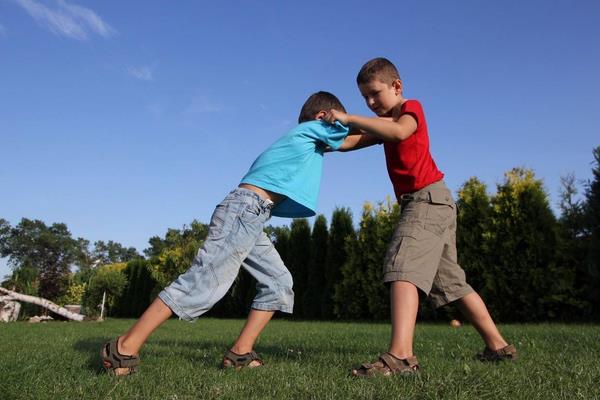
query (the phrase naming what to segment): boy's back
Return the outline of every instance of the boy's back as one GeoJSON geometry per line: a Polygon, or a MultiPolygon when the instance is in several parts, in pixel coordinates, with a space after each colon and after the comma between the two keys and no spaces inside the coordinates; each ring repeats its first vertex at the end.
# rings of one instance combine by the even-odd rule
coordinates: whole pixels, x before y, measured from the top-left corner
{"type": "Polygon", "coordinates": [[[307,217],[315,215],[316,208],[322,173],[324,149],[328,146],[333,149],[339,148],[348,132],[347,128],[339,124],[330,124],[323,121],[314,120],[301,123],[280,138],[267,149],[255,160],[247,174],[241,180],[241,184],[250,184],[286,197],[273,208],[271,215],[275,216],[293,218],[307,217]]]}

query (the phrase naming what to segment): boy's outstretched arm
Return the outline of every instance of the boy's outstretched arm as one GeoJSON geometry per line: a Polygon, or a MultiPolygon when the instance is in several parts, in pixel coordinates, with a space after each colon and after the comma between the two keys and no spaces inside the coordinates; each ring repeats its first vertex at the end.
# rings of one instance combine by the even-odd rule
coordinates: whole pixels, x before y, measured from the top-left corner
{"type": "Polygon", "coordinates": [[[388,118],[382,118],[376,117],[374,118],[348,114],[337,110],[332,109],[326,113],[323,119],[331,123],[338,121],[343,124],[365,131],[385,141],[399,141],[404,140],[411,136],[417,129],[417,122],[413,116],[409,114],[403,114],[398,119],[388,118]]]}
{"type": "Polygon", "coordinates": [[[357,150],[377,144],[381,144],[383,141],[377,137],[368,133],[359,133],[355,134],[351,133],[345,139],[341,146],[336,150],[341,152],[345,152],[357,150]]]}

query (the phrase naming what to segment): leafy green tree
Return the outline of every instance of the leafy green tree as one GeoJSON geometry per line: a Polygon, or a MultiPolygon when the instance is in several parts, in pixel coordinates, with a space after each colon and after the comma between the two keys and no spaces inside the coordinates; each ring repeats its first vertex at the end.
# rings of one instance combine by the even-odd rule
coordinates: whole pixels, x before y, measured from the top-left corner
{"type": "Polygon", "coordinates": [[[91,316],[99,315],[100,311],[100,307],[104,293],[106,293],[105,311],[108,316],[113,309],[127,283],[127,280],[123,271],[126,267],[126,263],[119,263],[117,264],[111,264],[99,267],[95,270],[88,286],[87,286],[82,300],[86,315],[91,316]]]}
{"type": "Polygon", "coordinates": [[[544,319],[557,304],[557,299],[552,297],[558,293],[552,289],[556,288],[558,272],[555,260],[557,237],[557,223],[549,205],[548,198],[541,181],[535,178],[533,171],[521,168],[515,168],[505,174],[505,181],[498,186],[497,194],[492,200],[493,209],[488,247],[494,250],[494,256],[486,274],[486,285],[490,294],[487,299],[488,305],[496,318],[506,321],[511,320],[527,321],[544,319]]]}
{"type": "Polygon", "coordinates": [[[0,233],[3,237],[0,241],[0,256],[9,258],[8,262],[14,271],[27,272],[29,276],[32,271],[36,271],[39,284],[38,294],[46,299],[55,300],[64,294],[68,286],[68,279],[71,265],[75,262],[77,251],[77,241],[73,239],[65,224],[55,223],[50,226],[39,220],[31,220],[23,218],[17,226],[11,229],[5,220],[0,224],[0,233]]]}
{"type": "Polygon", "coordinates": [[[153,277],[157,284],[155,288],[154,295],[159,291],[170,283],[180,274],[186,271],[191,265],[193,260],[204,241],[208,232],[208,226],[199,222],[194,220],[190,226],[184,226],[181,230],[173,229],[169,229],[164,239],[154,237],[150,239],[151,247],[143,252],[150,257],[150,268],[153,277]]]}
{"type": "Polygon", "coordinates": [[[308,266],[307,276],[308,285],[303,298],[303,308],[307,318],[317,319],[322,317],[321,311],[323,296],[325,288],[325,272],[327,260],[328,244],[328,236],[327,219],[322,215],[318,215],[312,228],[310,259],[308,266]]]}
{"type": "Polygon", "coordinates": [[[305,317],[305,312],[302,300],[307,289],[308,285],[308,267],[311,255],[311,232],[307,219],[293,219],[291,226],[287,266],[293,277],[294,283],[295,302],[294,309],[294,315],[298,317],[305,317]]]}
{"type": "Polygon", "coordinates": [[[144,250],[145,255],[150,258],[159,257],[164,250],[180,247],[185,244],[193,241],[202,243],[208,234],[208,225],[202,223],[194,219],[190,225],[184,225],[182,229],[169,229],[165,235],[164,239],[157,236],[153,236],[149,240],[150,247],[144,250]]]}
{"type": "Polygon", "coordinates": [[[347,262],[348,254],[346,246],[346,242],[355,236],[351,211],[347,208],[336,208],[333,213],[329,232],[326,261],[324,267],[324,285],[321,298],[321,314],[324,319],[332,319],[334,316],[334,300],[335,288],[342,280],[341,268],[347,262]]]}
{"type": "Polygon", "coordinates": [[[6,220],[2,218],[0,218],[0,250],[2,250],[6,244],[6,242],[10,236],[11,232],[11,228],[10,223],[6,220]]]}
{"type": "Polygon", "coordinates": [[[57,299],[56,300],[56,304],[63,306],[64,305],[81,305],[86,288],[87,284],[85,283],[81,283],[74,279],[74,274],[69,275],[69,281],[67,289],[64,295],[57,299]]]}
{"type": "Polygon", "coordinates": [[[93,259],[101,265],[113,263],[120,263],[127,262],[136,258],[140,258],[141,257],[135,248],[131,247],[127,248],[116,242],[109,240],[108,242],[100,241],[96,241],[94,244],[94,249],[92,255],[93,259]]]}

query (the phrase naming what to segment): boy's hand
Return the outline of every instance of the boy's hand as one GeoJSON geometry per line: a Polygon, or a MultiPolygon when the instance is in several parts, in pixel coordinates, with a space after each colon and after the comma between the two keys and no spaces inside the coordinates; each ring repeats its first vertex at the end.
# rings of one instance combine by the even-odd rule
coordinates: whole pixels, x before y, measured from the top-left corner
{"type": "Polygon", "coordinates": [[[332,109],[327,112],[323,118],[326,121],[332,124],[333,124],[337,121],[344,125],[348,125],[348,114],[345,113],[341,111],[333,109],[332,109]]]}

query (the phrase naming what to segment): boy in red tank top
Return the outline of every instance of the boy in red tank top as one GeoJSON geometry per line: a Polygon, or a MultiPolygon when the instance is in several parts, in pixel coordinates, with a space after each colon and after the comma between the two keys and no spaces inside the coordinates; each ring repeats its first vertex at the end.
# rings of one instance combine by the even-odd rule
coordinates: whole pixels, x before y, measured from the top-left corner
{"type": "Polygon", "coordinates": [[[338,121],[364,133],[347,137],[342,149],[347,151],[383,142],[388,172],[401,210],[400,221],[388,248],[384,264],[384,282],[390,284],[392,335],[389,349],[376,361],[352,370],[353,375],[359,377],[416,373],[420,367],[413,353],[413,339],[419,302],[419,290],[427,296],[437,308],[453,302],[477,330],[485,343],[485,350],[476,356],[483,361],[515,360],[517,356],[516,348],[505,341],[498,330],[480,296],[467,284],[464,272],[457,262],[455,239],[456,231],[456,207],[451,194],[442,179],[444,175],[437,167],[430,153],[427,126],[422,106],[418,101],[405,99],[402,93],[402,82],[395,66],[386,58],[377,58],[365,63],[357,77],[359,89],[367,105],[378,117],[365,117],[332,110],[324,118],[331,123],[338,121]]]}

